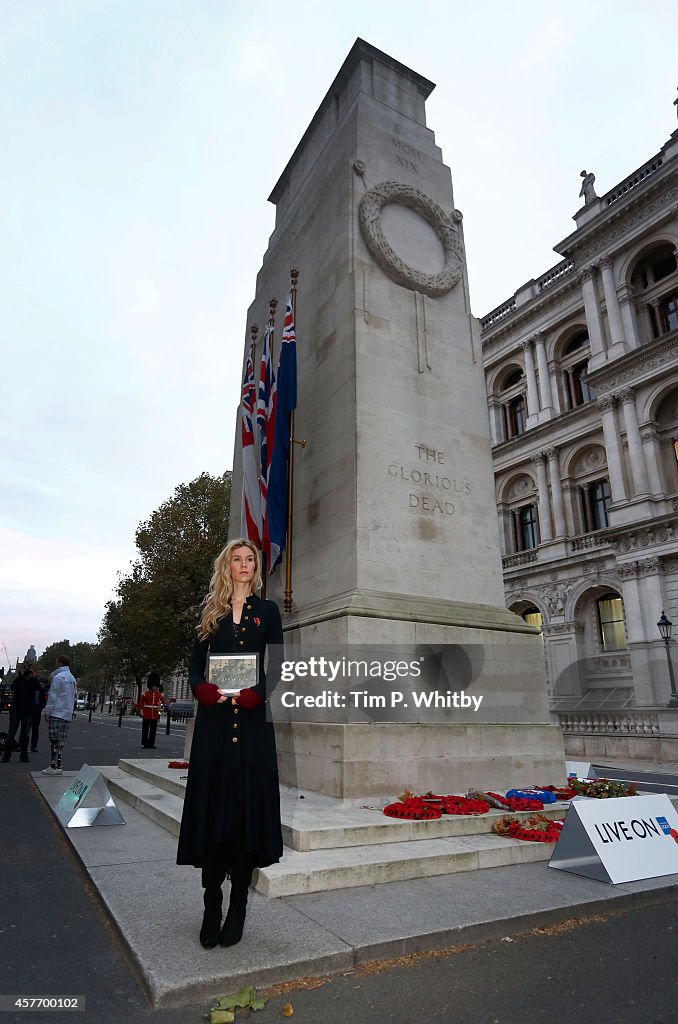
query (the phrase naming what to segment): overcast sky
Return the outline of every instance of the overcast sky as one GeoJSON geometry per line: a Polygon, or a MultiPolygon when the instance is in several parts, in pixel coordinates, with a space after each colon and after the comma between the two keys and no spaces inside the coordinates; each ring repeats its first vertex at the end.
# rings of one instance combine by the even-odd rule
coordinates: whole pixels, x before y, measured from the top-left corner
{"type": "Polygon", "coordinates": [[[454,178],[455,204],[463,213],[473,311],[479,317],[559,260],[551,247],[573,230],[582,168],[595,171],[600,195],[659,150],[676,123],[678,8],[674,1],[582,0],[556,5],[517,0],[451,0],[419,6],[397,0],[344,0],[340,3],[193,0],[0,0],[0,106],[2,417],[0,448],[0,662],[63,638],[93,641],[117,578],[134,556],[134,529],[183,482],[230,468],[246,313],[275,215],[266,198],[358,35],[436,83],[426,114],[454,178]],[[207,402],[217,384],[223,399],[207,402]]]}

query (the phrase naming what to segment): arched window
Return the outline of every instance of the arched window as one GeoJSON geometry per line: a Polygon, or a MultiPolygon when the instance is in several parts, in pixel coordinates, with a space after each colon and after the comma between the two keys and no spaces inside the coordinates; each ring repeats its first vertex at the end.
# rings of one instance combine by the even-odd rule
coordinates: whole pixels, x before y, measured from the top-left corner
{"type": "Polygon", "coordinates": [[[590,351],[589,339],[587,331],[583,330],[576,333],[566,345],[561,358],[561,368],[563,376],[563,385],[566,409],[574,409],[596,398],[595,388],[588,383],[587,376],[590,351]]]}
{"type": "Polygon", "coordinates": [[[662,243],[641,259],[635,266],[631,278],[632,287],[644,304],[652,338],[657,338],[671,331],[678,329],[678,265],[674,248],[670,243],[662,243]]]}
{"type": "Polygon", "coordinates": [[[542,626],[542,614],[535,606],[531,606],[522,611],[522,617],[526,623],[536,628],[541,630],[542,626]]]}
{"type": "Polygon", "coordinates": [[[609,525],[608,514],[608,507],[611,502],[611,496],[609,480],[605,478],[587,483],[580,487],[580,494],[582,518],[585,533],[605,528],[609,525]]]}
{"type": "Polygon", "coordinates": [[[519,367],[515,366],[509,370],[500,386],[505,441],[522,434],[525,430],[527,421],[527,408],[525,394],[525,379],[523,370],[519,367]]]}
{"type": "Polygon", "coordinates": [[[602,651],[607,652],[625,649],[627,645],[626,640],[624,611],[622,598],[618,594],[611,592],[599,597],[596,603],[600,643],[602,651]]]}
{"type": "Polygon", "coordinates": [[[516,552],[537,548],[539,541],[537,511],[535,504],[530,503],[514,510],[513,515],[515,548],[516,552]]]}

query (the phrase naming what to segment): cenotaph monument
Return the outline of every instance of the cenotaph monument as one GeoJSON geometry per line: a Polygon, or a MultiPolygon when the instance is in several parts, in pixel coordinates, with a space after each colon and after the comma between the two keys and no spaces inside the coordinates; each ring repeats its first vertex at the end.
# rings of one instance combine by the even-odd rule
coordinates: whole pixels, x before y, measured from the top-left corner
{"type": "MultiPolygon", "coordinates": [[[[342,798],[427,791],[463,793],[466,789],[561,782],[565,773],[562,734],[548,714],[541,635],[505,608],[487,406],[478,326],[470,308],[461,214],[455,207],[450,173],[426,121],[425,101],[434,87],[432,83],[359,38],[354,45],[270,195],[277,217],[248,311],[245,350],[250,346],[250,325],[266,323],[272,296],[283,310],[293,266],[299,271],[296,316],[298,383],[295,437],[307,439],[305,449],[295,446],[292,609],[283,615],[286,659],[322,649],[352,650],[364,645],[407,645],[411,651],[453,650],[465,661],[471,693],[483,695],[482,710],[454,709],[433,720],[422,712],[394,722],[386,712],[367,720],[277,720],[281,781],[342,798]]],[[[231,535],[239,536],[242,477],[239,434],[236,430],[231,535]]],[[[283,606],[284,566],[269,578],[267,595],[283,606]]]]}

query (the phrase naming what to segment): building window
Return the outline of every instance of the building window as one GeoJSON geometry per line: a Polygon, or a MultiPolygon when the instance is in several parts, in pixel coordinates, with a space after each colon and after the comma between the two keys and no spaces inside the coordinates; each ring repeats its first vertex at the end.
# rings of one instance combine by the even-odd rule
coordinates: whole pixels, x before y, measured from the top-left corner
{"type": "Polygon", "coordinates": [[[515,547],[517,552],[535,548],[538,546],[538,527],[536,506],[531,503],[513,512],[514,531],[515,547]]]}
{"type": "Polygon", "coordinates": [[[660,303],[658,309],[662,333],[667,333],[678,328],[678,294],[664,299],[660,303]]]}
{"type": "Polygon", "coordinates": [[[673,246],[668,243],[663,243],[639,261],[632,274],[631,282],[636,294],[644,303],[651,338],[657,338],[678,328],[678,293],[677,288],[678,266],[673,246]]]}
{"type": "Polygon", "coordinates": [[[623,604],[621,597],[612,592],[603,596],[597,600],[597,610],[600,641],[602,650],[606,652],[626,649],[626,641],[623,604]]]}
{"type": "Polygon", "coordinates": [[[521,434],[526,430],[526,410],[524,397],[521,395],[512,400],[505,408],[507,416],[507,438],[512,438],[521,434]]]}
{"type": "Polygon", "coordinates": [[[522,613],[522,617],[526,623],[540,630],[542,627],[542,613],[534,606],[527,609],[522,613]]]}
{"type": "Polygon", "coordinates": [[[605,528],[609,525],[608,514],[608,508],[611,501],[611,494],[608,480],[604,479],[589,483],[580,488],[580,493],[582,512],[582,519],[585,533],[605,528]]]}
{"type": "Polygon", "coordinates": [[[500,389],[502,396],[502,408],[504,431],[504,439],[509,440],[523,433],[526,429],[527,411],[524,389],[524,373],[522,369],[514,366],[508,372],[500,389]]]}
{"type": "Polygon", "coordinates": [[[564,349],[561,359],[561,366],[563,374],[563,381],[567,408],[574,409],[596,398],[595,388],[587,382],[589,351],[589,339],[587,331],[580,331],[573,336],[564,349]]]}

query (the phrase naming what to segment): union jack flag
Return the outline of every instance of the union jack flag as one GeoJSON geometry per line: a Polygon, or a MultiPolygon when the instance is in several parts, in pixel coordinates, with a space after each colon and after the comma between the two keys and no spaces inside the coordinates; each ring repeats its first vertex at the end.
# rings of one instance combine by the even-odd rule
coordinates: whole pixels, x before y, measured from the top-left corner
{"type": "Polygon", "coordinates": [[[261,500],[260,504],[263,526],[262,549],[267,558],[270,558],[270,542],[268,537],[266,512],[268,483],[274,438],[276,395],[276,382],[271,359],[271,328],[268,324],[265,329],[260,369],[257,409],[257,422],[260,446],[260,470],[259,479],[261,500]]]}
{"type": "Polygon", "coordinates": [[[241,406],[241,427],[242,473],[241,533],[259,547],[261,543],[261,498],[259,486],[258,471],[253,429],[256,395],[253,367],[251,355],[248,354],[243,382],[241,406]]]}
{"type": "Polygon", "coordinates": [[[270,545],[269,572],[273,571],[280,561],[285,547],[287,530],[287,479],[290,444],[290,419],[292,411],[296,408],[297,394],[296,337],[291,295],[287,301],[277,374],[277,391],[275,401],[275,425],[273,449],[267,484],[266,522],[265,529],[270,545]]]}

